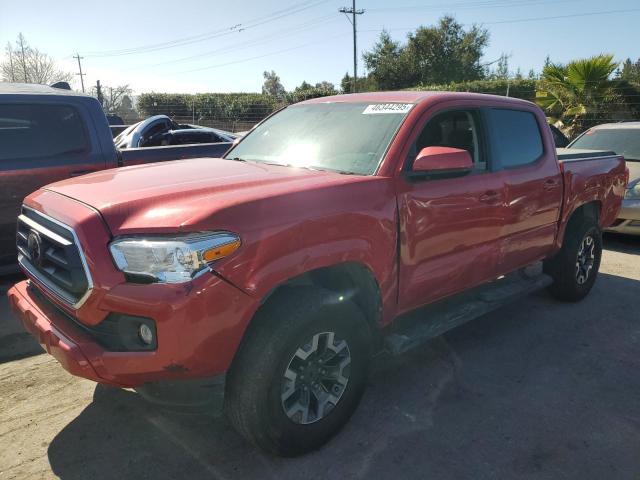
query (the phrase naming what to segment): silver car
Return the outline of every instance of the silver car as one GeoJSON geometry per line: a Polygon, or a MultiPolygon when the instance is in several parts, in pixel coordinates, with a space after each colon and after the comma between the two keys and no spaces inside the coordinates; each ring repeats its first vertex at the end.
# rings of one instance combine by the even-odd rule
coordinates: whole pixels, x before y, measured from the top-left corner
{"type": "Polygon", "coordinates": [[[567,148],[572,149],[584,149],[612,151],[625,157],[630,173],[629,181],[618,220],[607,230],[627,234],[640,235],[640,122],[622,122],[624,123],[605,124],[594,127],[586,131],[570,144],[567,148]]]}

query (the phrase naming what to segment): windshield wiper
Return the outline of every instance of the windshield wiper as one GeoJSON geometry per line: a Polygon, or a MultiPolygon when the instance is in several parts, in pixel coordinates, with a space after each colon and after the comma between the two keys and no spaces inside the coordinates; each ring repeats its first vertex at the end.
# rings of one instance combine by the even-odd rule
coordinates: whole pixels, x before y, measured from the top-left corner
{"type": "Polygon", "coordinates": [[[248,160],[238,157],[235,157],[231,158],[227,158],[233,161],[245,162],[248,160]]]}

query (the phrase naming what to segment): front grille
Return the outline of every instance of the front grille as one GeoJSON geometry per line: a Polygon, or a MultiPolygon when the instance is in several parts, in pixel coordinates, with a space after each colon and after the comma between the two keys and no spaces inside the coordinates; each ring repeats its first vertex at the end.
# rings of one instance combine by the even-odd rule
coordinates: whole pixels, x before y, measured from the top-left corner
{"type": "Polygon", "coordinates": [[[19,262],[28,273],[32,277],[45,288],[66,303],[76,308],[82,304],[88,295],[92,285],[84,257],[74,232],[71,228],[45,215],[30,208],[23,206],[21,214],[18,218],[16,238],[19,262]]]}

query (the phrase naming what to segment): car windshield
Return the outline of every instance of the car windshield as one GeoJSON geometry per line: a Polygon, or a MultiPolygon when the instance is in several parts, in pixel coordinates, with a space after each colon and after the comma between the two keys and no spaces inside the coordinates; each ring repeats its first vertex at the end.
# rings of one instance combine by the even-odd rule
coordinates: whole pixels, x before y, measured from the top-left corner
{"type": "Polygon", "coordinates": [[[337,171],[347,173],[370,175],[375,172],[393,137],[413,105],[398,103],[338,103],[325,103],[301,104],[288,107],[265,121],[248,134],[237,146],[227,153],[226,158],[306,168],[337,171]]]}
{"type": "Polygon", "coordinates": [[[640,129],[632,128],[604,128],[590,130],[574,141],[569,148],[573,148],[612,151],[619,155],[623,155],[626,160],[635,161],[640,161],[640,129]]]}

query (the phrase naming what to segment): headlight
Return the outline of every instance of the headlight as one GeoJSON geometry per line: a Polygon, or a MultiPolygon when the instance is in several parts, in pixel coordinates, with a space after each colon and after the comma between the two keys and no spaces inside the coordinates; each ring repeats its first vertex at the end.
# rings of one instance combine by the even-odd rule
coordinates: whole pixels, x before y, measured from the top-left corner
{"type": "Polygon", "coordinates": [[[232,253],[240,247],[240,239],[237,235],[226,232],[215,232],[184,235],[168,237],[129,237],[117,239],[110,244],[110,250],[115,263],[118,269],[143,281],[169,283],[179,283],[189,281],[202,272],[208,271],[211,263],[232,253]]]}
{"type": "Polygon", "coordinates": [[[640,181],[636,181],[635,183],[630,185],[627,189],[624,197],[625,199],[636,200],[640,200],[640,181]]]}

